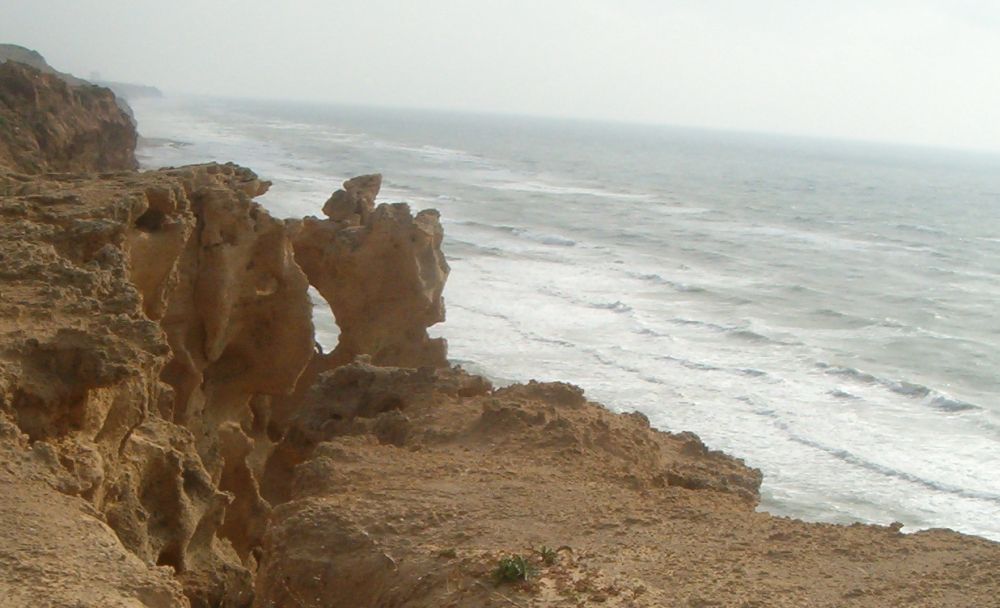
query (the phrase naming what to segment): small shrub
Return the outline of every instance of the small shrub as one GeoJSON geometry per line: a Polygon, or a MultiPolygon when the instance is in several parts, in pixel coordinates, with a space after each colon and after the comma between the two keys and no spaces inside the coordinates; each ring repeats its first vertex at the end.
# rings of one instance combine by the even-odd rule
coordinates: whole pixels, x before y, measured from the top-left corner
{"type": "Polygon", "coordinates": [[[545,565],[550,566],[555,563],[558,555],[557,550],[544,545],[536,549],[531,550],[537,554],[545,565]]]}
{"type": "Polygon", "coordinates": [[[528,581],[531,577],[535,575],[536,571],[533,565],[521,555],[517,554],[501,558],[493,574],[494,578],[498,584],[522,581],[528,581]]]}

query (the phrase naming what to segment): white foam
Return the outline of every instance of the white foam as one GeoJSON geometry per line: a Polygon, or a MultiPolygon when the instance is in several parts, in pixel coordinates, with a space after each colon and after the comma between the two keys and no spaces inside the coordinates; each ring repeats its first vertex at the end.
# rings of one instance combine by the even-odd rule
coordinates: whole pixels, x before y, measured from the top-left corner
{"type": "MultiPolygon", "coordinates": [[[[219,105],[206,112],[195,103],[136,106],[143,135],[189,143],[144,147],[144,164],[178,164],[219,158],[247,164],[276,184],[261,202],[280,215],[313,214],[353,167],[390,168],[380,199],[441,208],[446,229],[446,251],[458,250],[447,288],[448,321],[431,331],[449,339],[450,356],[503,380],[534,378],[573,381],[613,408],[643,410],[658,427],[698,432],[712,448],[727,450],[764,470],[764,507],[786,514],[833,521],[902,521],[910,528],[945,526],[1000,539],[1000,444],[996,440],[1000,414],[990,382],[1000,358],[1000,335],[991,322],[1000,268],[988,236],[969,238],[964,263],[957,266],[923,238],[941,239],[935,216],[898,220],[914,209],[891,205],[890,175],[880,175],[875,192],[865,184],[843,183],[844,174],[813,176],[824,188],[802,188],[800,174],[824,171],[794,156],[779,162],[729,151],[720,156],[692,150],[645,168],[630,165],[627,179],[595,181],[594,175],[614,175],[588,163],[621,163],[610,147],[605,158],[582,160],[577,174],[550,170],[550,151],[519,150],[516,155],[483,141],[462,151],[446,138],[419,143],[372,133],[351,125],[278,118],[219,105]],[[904,379],[928,392],[828,373],[815,365],[823,361],[879,378],[904,379]],[[933,265],[947,272],[947,281],[931,282],[920,271],[933,265]],[[981,410],[942,407],[937,398],[976,404],[981,410]],[[727,154],[739,157],[726,173],[727,154]],[[897,223],[906,234],[886,231],[897,223]],[[766,174],[744,177],[753,168],[766,174]]],[[[328,348],[336,341],[336,323],[317,305],[318,340],[328,348]]],[[[955,196],[974,197],[961,183],[954,183],[955,196]]]]}

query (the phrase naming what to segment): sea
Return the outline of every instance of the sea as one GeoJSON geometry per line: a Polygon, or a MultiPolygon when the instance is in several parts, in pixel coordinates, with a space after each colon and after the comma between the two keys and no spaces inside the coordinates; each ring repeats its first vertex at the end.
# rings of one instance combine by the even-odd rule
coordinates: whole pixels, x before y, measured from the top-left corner
{"type": "MultiPolygon", "coordinates": [[[[760,510],[814,521],[904,523],[904,533],[941,526],[1000,541],[1000,163],[1000,155],[853,142],[633,124],[252,100],[169,97],[133,101],[142,140],[138,156],[146,169],[218,160],[246,165],[274,184],[259,201],[278,217],[320,216],[326,198],[350,176],[380,171],[385,177],[379,201],[440,210],[445,231],[444,250],[452,270],[445,291],[447,320],[430,331],[448,339],[451,361],[503,384],[533,379],[569,381],[614,411],[642,411],[660,430],[696,432],[711,448],[723,450],[764,472],[760,510]]],[[[338,330],[327,306],[314,295],[319,341],[335,345],[338,330]]]]}

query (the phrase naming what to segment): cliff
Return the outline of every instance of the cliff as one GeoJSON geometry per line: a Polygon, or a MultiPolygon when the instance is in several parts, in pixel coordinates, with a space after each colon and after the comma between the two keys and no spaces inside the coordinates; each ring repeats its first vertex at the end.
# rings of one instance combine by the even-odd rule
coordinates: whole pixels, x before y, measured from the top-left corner
{"type": "Polygon", "coordinates": [[[0,167],[17,172],[33,174],[45,172],[99,172],[137,169],[135,151],[137,136],[131,117],[121,106],[112,91],[52,70],[37,53],[9,45],[0,49],[0,59],[11,58],[0,63],[0,167]]]}
{"type": "Polygon", "coordinates": [[[59,71],[53,68],[39,52],[15,44],[0,44],[0,63],[7,62],[14,62],[24,64],[46,74],[54,75],[71,86],[78,86],[90,84],[88,82],[71,74],[59,71]]]}
{"type": "Polygon", "coordinates": [[[94,80],[93,84],[112,90],[119,99],[132,100],[144,98],[159,98],[163,97],[163,92],[154,86],[124,82],[100,80],[94,80]]]}
{"type": "MultiPolygon", "coordinates": [[[[735,458],[710,450],[694,435],[653,430],[641,414],[612,414],[571,385],[530,383],[501,388],[447,364],[445,341],[429,339],[426,328],[444,319],[443,290],[448,272],[437,213],[376,202],[382,179],[374,174],[349,180],[322,205],[323,218],[279,221],[254,201],[270,184],[236,165],[210,164],[146,172],[25,174],[0,168],[0,515],[0,606],[286,607],[363,606],[988,606],[1000,590],[1000,545],[947,531],[901,534],[897,527],[814,525],[756,512],[761,474],[735,458]],[[309,286],[320,292],[342,330],[336,348],[325,354],[314,343],[309,286]]],[[[0,81],[0,97],[28,77],[47,100],[55,86],[29,67],[5,64],[15,77],[0,81]]],[[[71,93],[49,107],[53,116],[81,111],[71,93]]],[[[23,146],[8,152],[15,169],[39,151],[23,146]]],[[[104,104],[79,119],[101,125],[104,104]]]]}

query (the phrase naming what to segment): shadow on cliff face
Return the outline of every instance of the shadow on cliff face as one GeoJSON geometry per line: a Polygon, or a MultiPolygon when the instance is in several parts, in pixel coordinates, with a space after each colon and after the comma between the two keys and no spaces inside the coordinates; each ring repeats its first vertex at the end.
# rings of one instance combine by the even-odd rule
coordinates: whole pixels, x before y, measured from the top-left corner
{"type": "Polygon", "coordinates": [[[171,420],[194,433],[196,449],[211,478],[231,497],[219,523],[218,536],[227,539],[244,567],[254,570],[271,506],[281,499],[280,492],[269,491],[265,473],[287,459],[278,446],[296,445],[286,437],[290,419],[319,374],[363,355],[391,364],[446,366],[443,341],[430,341],[425,328],[444,317],[441,296],[447,269],[440,252],[441,232],[436,215],[411,216],[406,205],[374,207],[380,176],[352,179],[330,199],[351,200],[357,212],[338,219],[278,222],[250,200],[268,188],[247,170],[213,165],[172,171],[182,181],[188,202],[148,210],[137,219],[137,241],[148,242],[163,234],[164,249],[143,251],[146,259],[133,259],[133,268],[147,269],[163,267],[163,252],[175,252],[174,272],[154,272],[161,280],[140,279],[151,295],[142,300],[164,303],[149,312],[162,311],[161,321],[173,354],[161,377],[175,389],[171,420]],[[327,355],[317,349],[312,321],[314,306],[307,292],[312,284],[335,311],[340,333],[337,347],[327,355]],[[176,210],[190,210],[191,230],[176,230],[176,210]],[[178,249],[176,235],[188,234],[178,249]],[[424,314],[408,315],[406,310],[428,310],[424,314]]]}
{"type": "MultiPolygon", "coordinates": [[[[3,212],[0,216],[0,281],[0,345],[0,417],[13,423],[29,445],[51,455],[60,472],[47,483],[88,502],[107,521],[127,549],[146,562],[172,568],[194,606],[249,605],[262,539],[277,492],[261,496],[262,473],[281,459],[276,446],[293,444],[287,436],[289,421],[316,377],[360,355],[407,365],[446,366],[444,341],[429,340],[425,327],[443,318],[442,289],[448,269],[439,250],[441,231],[435,214],[410,215],[406,205],[374,206],[379,176],[349,181],[335,198],[354,201],[356,212],[338,220],[277,221],[252,200],[270,185],[239,166],[213,164],[152,172],[33,178],[0,172],[3,212]],[[316,349],[310,283],[329,301],[343,330],[337,347],[326,355],[316,349]]],[[[380,422],[385,437],[397,433],[380,422]]]]}

